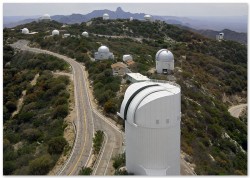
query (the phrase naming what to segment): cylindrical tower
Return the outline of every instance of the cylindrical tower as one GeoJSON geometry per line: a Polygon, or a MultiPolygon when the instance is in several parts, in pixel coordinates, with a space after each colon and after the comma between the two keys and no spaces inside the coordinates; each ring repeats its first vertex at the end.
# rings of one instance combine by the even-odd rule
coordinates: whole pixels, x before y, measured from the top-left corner
{"type": "Polygon", "coordinates": [[[119,114],[125,121],[126,158],[126,166],[129,173],[133,173],[136,175],[149,175],[153,176],[164,175],[180,175],[180,131],[181,109],[181,92],[180,87],[176,84],[163,82],[143,82],[132,84],[126,91],[119,114]]]}

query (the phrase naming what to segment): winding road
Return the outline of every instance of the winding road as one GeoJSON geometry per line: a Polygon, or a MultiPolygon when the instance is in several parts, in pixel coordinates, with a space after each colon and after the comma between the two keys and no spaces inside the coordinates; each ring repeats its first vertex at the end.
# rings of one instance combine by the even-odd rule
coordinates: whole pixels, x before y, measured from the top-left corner
{"type": "Polygon", "coordinates": [[[123,140],[123,136],[121,131],[110,121],[99,113],[96,109],[92,108],[91,101],[89,97],[89,91],[86,82],[87,81],[84,67],[73,59],[67,57],[53,52],[36,48],[31,48],[27,46],[29,42],[25,40],[20,40],[10,46],[21,50],[28,51],[36,53],[42,53],[51,55],[59,58],[64,60],[69,63],[72,68],[74,80],[75,106],[76,106],[77,116],[74,120],[74,123],[76,127],[76,137],[75,141],[74,146],[68,159],[61,169],[58,173],[58,175],[78,175],[81,168],[87,165],[91,156],[92,152],[92,141],[93,135],[95,130],[103,130],[107,135],[108,140],[106,145],[104,149],[104,153],[100,159],[99,166],[95,169],[96,175],[110,175],[113,170],[111,162],[112,157],[119,153],[120,153],[122,145],[123,140]]]}
{"type": "MultiPolygon", "coordinates": [[[[64,60],[69,63],[72,68],[74,80],[74,84],[75,104],[78,117],[74,118],[74,122],[76,129],[76,137],[74,145],[70,155],[68,159],[57,174],[60,175],[78,175],[80,169],[88,164],[90,160],[92,152],[92,139],[95,131],[100,130],[104,131],[106,139],[100,156],[97,161],[97,165],[93,171],[93,175],[112,175],[114,172],[112,165],[112,158],[116,155],[122,152],[124,134],[115,124],[112,120],[102,115],[96,108],[90,96],[89,85],[86,74],[85,67],[71,58],[49,51],[36,48],[30,48],[28,45],[29,41],[24,40],[20,40],[15,43],[10,45],[14,48],[19,49],[24,51],[28,51],[36,53],[42,53],[51,55],[59,58],[64,60]]],[[[181,175],[191,175],[195,174],[184,159],[181,159],[181,175]]]]}

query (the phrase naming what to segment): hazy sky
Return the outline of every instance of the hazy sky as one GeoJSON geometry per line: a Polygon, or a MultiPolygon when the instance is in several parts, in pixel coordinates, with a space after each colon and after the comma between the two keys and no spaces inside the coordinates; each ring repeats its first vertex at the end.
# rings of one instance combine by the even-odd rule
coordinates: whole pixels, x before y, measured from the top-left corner
{"type": "Polygon", "coordinates": [[[68,15],[74,13],[86,14],[94,10],[103,9],[115,10],[118,7],[122,7],[123,11],[128,11],[133,13],[137,12],[141,12],[146,13],[153,15],[172,16],[240,16],[248,14],[248,3],[226,3],[222,4],[214,3],[209,4],[207,3],[166,3],[164,4],[156,3],[101,3],[42,3],[3,3],[3,16],[20,16],[41,15],[47,13],[51,15],[68,15]]]}

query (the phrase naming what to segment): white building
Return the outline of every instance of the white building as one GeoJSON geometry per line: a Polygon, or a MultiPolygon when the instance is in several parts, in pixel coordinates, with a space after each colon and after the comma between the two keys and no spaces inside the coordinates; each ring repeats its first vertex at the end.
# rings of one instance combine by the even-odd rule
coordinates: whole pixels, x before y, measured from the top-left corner
{"type": "Polygon", "coordinates": [[[103,16],[103,20],[109,20],[109,15],[106,13],[104,13],[103,16]]]}
{"type": "Polygon", "coordinates": [[[129,54],[125,54],[127,55],[123,55],[123,61],[125,62],[129,60],[133,60],[132,56],[129,54]]]}
{"type": "Polygon", "coordinates": [[[88,32],[84,31],[82,34],[82,36],[87,37],[89,36],[88,32]]]}
{"type": "Polygon", "coordinates": [[[51,18],[49,14],[44,14],[43,16],[38,19],[38,21],[44,22],[48,22],[51,21],[51,18]]]}
{"type": "Polygon", "coordinates": [[[63,34],[63,38],[71,37],[70,36],[70,34],[66,33],[67,34],[63,34]]]}
{"type": "Polygon", "coordinates": [[[125,120],[125,130],[126,152],[126,167],[128,172],[137,175],[159,176],[174,175],[180,175],[180,132],[181,110],[181,92],[180,87],[176,84],[156,82],[148,81],[150,82],[142,82],[133,84],[129,86],[125,93],[124,99],[121,106],[119,116],[125,120]]]}
{"type": "Polygon", "coordinates": [[[125,80],[128,80],[133,83],[140,82],[149,81],[150,79],[146,76],[143,75],[139,73],[127,73],[125,78],[127,79],[125,80]]]}
{"type": "Polygon", "coordinates": [[[20,31],[24,34],[29,34],[29,30],[26,28],[24,28],[20,31]]]}
{"type": "Polygon", "coordinates": [[[174,69],[174,57],[170,50],[164,49],[162,49],[160,50],[156,53],[155,59],[156,61],[156,69],[157,73],[161,73],[168,74],[172,73],[174,69]]]}
{"type": "Polygon", "coordinates": [[[224,39],[224,33],[219,33],[219,35],[216,35],[216,40],[220,41],[224,39]]]}
{"type": "Polygon", "coordinates": [[[53,30],[52,32],[52,36],[57,35],[59,35],[59,31],[57,30],[53,30]]]}
{"type": "Polygon", "coordinates": [[[130,17],[130,21],[133,21],[133,17],[130,17]]]}
{"type": "Polygon", "coordinates": [[[147,21],[152,21],[152,16],[147,14],[147,15],[144,16],[144,19],[147,21]]]}
{"type": "Polygon", "coordinates": [[[110,59],[114,59],[114,57],[113,53],[110,52],[108,47],[104,46],[102,46],[98,48],[98,52],[95,52],[95,60],[103,60],[110,59]]]}

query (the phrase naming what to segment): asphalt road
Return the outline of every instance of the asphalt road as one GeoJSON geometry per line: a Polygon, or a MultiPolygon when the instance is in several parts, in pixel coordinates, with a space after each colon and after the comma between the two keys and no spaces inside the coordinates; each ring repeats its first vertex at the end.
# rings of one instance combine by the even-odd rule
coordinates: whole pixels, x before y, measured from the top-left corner
{"type": "Polygon", "coordinates": [[[91,154],[92,148],[92,141],[94,130],[103,130],[107,135],[107,143],[104,148],[104,152],[100,158],[100,162],[94,171],[96,175],[110,175],[113,170],[112,167],[112,158],[117,154],[121,152],[121,146],[123,141],[123,137],[121,131],[112,123],[106,118],[99,113],[96,109],[92,108],[91,102],[89,98],[89,93],[88,88],[86,82],[87,81],[84,69],[84,67],[73,59],[67,57],[53,52],[36,48],[31,48],[27,46],[28,42],[29,41],[21,40],[11,45],[12,47],[27,51],[38,53],[43,53],[55,56],[64,60],[70,64],[73,70],[74,82],[75,100],[76,104],[77,116],[74,121],[76,128],[76,138],[74,146],[70,156],[66,163],[58,173],[58,175],[77,175],[82,166],[86,166],[89,160],[91,154]]]}
{"type": "Polygon", "coordinates": [[[239,118],[240,115],[242,111],[246,106],[247,108],[247,104],[241,104],[239,105],[233,106],[228,109],[230,110],[228,110],[230,114],[234,117],[239,118]]]}
{"type": "MultiPolygon", "coordinates": [[[[95,130],[103,130],[105,133],[105,143],[99,158],[97,161],[97,165],[93,172],[94,175],[112,175],[114,171],[112,167],[112,158],[123,151],[122,149],[123,135],[124,133],[120,131],[120,130],[112,121],[101,114],[94,106],[89,97],[90,93],[85,71],[84,67],[73,59],[67,57],[53,52],[36,48],[31,48],[26,45],[30,42],[23,40],[19,40],[19,41],[11,45],[12,47],[23,50],[38,53],[43,53],[55,56],[64,60],[70,64],[72,68],[74,79],[75,103],[77,112],[77,116],[74,121],[76,128],[76,138],[75,143],[70,156],[67,161],[58,173],[58,175],[77,175],[82,166],[86,166],[89,161],[91,155],[92,147],[92,142],[93,134],[95,130]]],[[[184,159],[181,159],[181,175],[191,175],[195,174],[190,168],[184,159]]]]}

